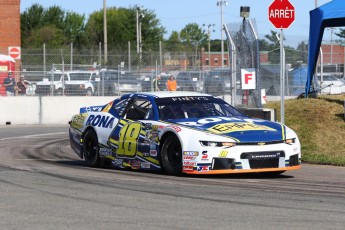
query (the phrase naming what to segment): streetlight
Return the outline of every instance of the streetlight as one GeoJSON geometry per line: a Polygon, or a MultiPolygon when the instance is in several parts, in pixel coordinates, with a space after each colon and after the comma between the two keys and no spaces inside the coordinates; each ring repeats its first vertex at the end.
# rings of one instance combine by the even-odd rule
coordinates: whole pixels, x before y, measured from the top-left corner
{"type": "Polygon", "coordinates": [[[208,64],[209,68],[211,67],[211,63],[210,50],[210,40],[211,32],[215,32],[215,30],[211,28],[214,28],[215,26],[215,24],[209,24],[206,26],[204,23],[203,25],[204,27],[208,27],[207,28],[208,42],[208,58],[209,62],[208,64]]]}
{"type": "Polygon", "coordinates": [[[224,66],[224,49],[223,32],[223,5],[226,6],[228,5],[227,1],[217,1],[217,6],[220,6],[221,12],[221,55],[222,69],[224,66]]]}

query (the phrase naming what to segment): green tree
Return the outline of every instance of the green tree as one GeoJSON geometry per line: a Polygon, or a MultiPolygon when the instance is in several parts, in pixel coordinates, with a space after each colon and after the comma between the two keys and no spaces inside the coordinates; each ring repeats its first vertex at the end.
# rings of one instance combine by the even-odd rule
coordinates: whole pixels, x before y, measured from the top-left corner
{"type": "Polygon", "coordinates": [[[65,42],[64,37],[63,31],[55,26],[56,25],[47,25],[33,30],[30,35],[26,40],[26,42],[31,45],[29,46],[32,48],[37,48],[42,47],[42,44],[46,44],[47,46],[55,48],[59,48],[64,45],[65,42]]]}
{"type": "MultiPolygon", "coordinates": [[[[109,47],[120,48],[127,48],[128,41],[132,42],[132,44],[136,44],[136,26],[137,22],[136,20],[137,8],[120,8],[112,7],[107,9],[107,28],[108,34],[107,39],[109,47]]],[[[165,28],[161,26],[158,19],[156,19],[156,15],[152,11],[145,9],[141,9],[140,11],[143,16],[141,20],[141,29],[143,50],[152,49],[159,46],[156,43],[163,40],[163,35],[165,32],[165,28]]],[[[103,26],[103,10],[94,12],[90,15],[85,30],[88,37],[93,45],[98,45],[99,43],[104,41],[103,26]]]]}
{"type": "Polygon", "coordinates": [[[44,14],[44,10],[43,6],[38,4],[34,4],[28,9],[23,12],[20,17],[21,19],[21,34],[22,46],[26,46],[27,44],[26,39],[30,36],[32,31],[38,28],[42,27],[42,19],[44,14]]]}
{"type": "Polygon", "coordinates": [[[168,39],[167,38],[165,49],[168,51],[181,51],[183,49],[183,45],[180,38],[179,32],[175,31],[172,31],[172,32],[168,39]]]}
{"type": "Polygon", "coordinates": [[[37,4],[33,4],[30,8],[26,9],[21,15],[21,24],[22,46],[25,47],[41,47],[43,43],[55,47],[59,47],[67,45],[71,42],[77,43],[77,47],[87,43],[84,36],[85,22],[84,24],[85,19],[84,15],[80,15],[73,12],[67,12],[67,13],[58,6],[54,6],[44,9],[42,5],[37,4]]]}
{"type": "Polygon", "coordinates": [[[63,10],[58,6],[52,6],[45,10],[43,17],[42,22],[44,26],[50,25],[54,25],[56,27],[60,29],[63,29],[65,25],[64,23],[65,11],[63,10]]]}
{"type": "Polygon", "coordinates": [[[202,30],[197,23],[189,23],[181,30],[180,35],[181,40],[184,45],[188,48],[194,48],[201,47],[203,43],[204,45],[208,43],[207,42],[208,37],[207,33],[202,30]]]}
{"type": "Polygon", "coordinates": [[[73,43],[80,47],[81,45],[86,43],[85,31],[85,27],[84,20],[85,22],[85,17],[84,15],[80,15],[74,12],[67,12],[64,21],[64,33],[66,37],[66,41],[70,43],[73,43]]]}

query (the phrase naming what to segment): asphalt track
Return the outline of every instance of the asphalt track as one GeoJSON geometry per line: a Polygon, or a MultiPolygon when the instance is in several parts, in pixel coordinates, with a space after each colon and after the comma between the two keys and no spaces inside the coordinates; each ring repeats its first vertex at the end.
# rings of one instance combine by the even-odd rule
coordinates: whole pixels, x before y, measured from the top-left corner
{"type": "Polygon", "coordinates": [[[345,168],[315,165],[303,165],[301,170],[288,172],[280,176],[272,178],[262,177],[258,175],[204,176],[191,176],[175,177],[157,173],[148,173],[106,168],[95,169],[87,167],[69,147],[67,126],[0,126],[0,229],[137,229],[290,229],[345,229],[345,168]]]}

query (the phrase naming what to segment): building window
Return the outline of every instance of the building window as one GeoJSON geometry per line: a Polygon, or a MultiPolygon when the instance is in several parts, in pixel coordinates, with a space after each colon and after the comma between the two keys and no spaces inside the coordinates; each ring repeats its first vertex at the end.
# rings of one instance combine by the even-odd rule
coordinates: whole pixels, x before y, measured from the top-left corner
{"type": "Polygon", "coordinates": [[[223,60],[224,63],[222,64],[227,65],[227,59],[225,57],[223,60]]]}
{"type": "Polygon", "coordinates": [[[218,65],[218,58],[215,58],[214,61],[215,65],[218,65]]]}
{"type": "Polygon", "coordinates": [[[209,59],[205,59],[205,65],[210,65],[209,59]]]}

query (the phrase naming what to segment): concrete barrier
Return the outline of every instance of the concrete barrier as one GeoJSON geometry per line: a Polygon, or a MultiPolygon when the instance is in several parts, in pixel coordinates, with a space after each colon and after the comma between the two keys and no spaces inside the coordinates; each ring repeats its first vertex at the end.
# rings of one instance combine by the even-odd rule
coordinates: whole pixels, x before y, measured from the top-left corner
{"type": "MultiPolygon", "coordinates": [[[[19,96],[15,97],[0,97],[0,125],[11,124],[22,124],[26,125],[39,124],[67,124],[73,115],[79,112],[79,108],[82,107],[97,105],[104,105],[112,100],[117,96],[111,97],[84,97],[86,96],[67,97],[63,96],[59,97],[54,97],[44,96],[40,97],[34,96],[19,96]]],[[[269,120],[274,120],[274,119],[275,113],[265,110],[256,111],[252,110],[252,111],[247,110],[243,112],[250,116],[263,118],[269,120]]],[[[232,98],[224,97],[226,101],[230,100],[232,98]]]]}
{"type": "Polygon", "coordinates": [[[115,97],[63,97],[65,96],[57,97],[38,97],[32,96],[23,97],[17,96],[19,97],[0,97],[0,125],[11,124],[22,124],[26,125],[39,124],[67,124],[73,115],[79,112],[79,108],[81,107],[97,105],[103,105],[114,99],[115,97]]]}

